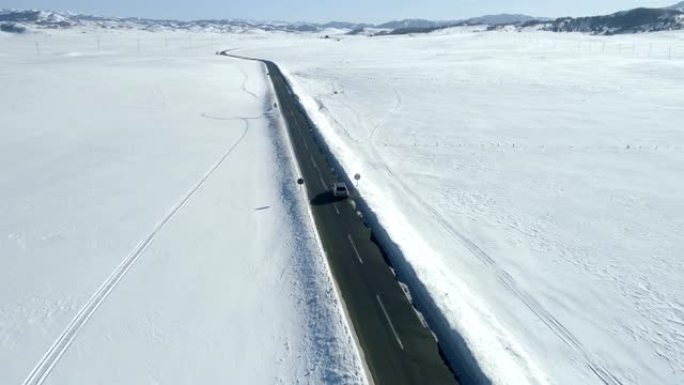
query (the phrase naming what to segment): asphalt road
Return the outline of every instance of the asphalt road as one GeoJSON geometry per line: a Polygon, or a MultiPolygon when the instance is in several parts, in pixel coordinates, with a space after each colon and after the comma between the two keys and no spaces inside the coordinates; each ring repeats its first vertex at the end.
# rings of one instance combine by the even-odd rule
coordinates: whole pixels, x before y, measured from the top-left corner
{"type": "Polygon", "coordinates": [[[378,246],[371,239],[371,232],[364,224],[354,207],[353,197],[356,193],[351,185],[352,198],[344,200],[334,198],[329,190],[332,183],[342,180],[335,173],[327,154],[318,143],[315,129],[277,66],[270,61],[264,61],[277,94],[278,106],[287,123],[289,134],[308,194],[314,219],[321,241],[359,343],[365,362],[375,385],[403,385],[458,384],[457,380],[440,355],[437,343],[429,329],[424,326],[401,288],[378,246]]]}

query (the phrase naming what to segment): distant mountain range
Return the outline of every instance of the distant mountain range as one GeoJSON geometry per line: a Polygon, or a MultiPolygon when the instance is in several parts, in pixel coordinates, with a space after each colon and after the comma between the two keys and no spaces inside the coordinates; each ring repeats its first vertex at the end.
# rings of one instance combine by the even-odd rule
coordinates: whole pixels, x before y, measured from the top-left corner
{"type": "Polygon", "coordinates": [[[389,22],[374,26],[352,30],[349,34],[358,34],[366,32],[369,29],[375,30],[375,35],[389,35],[419,33],[425,33],[447,28],[461,26],[469,26],[476,25],[491,26],[505,24],[518,24],[530,21],[544,21],[549,19],[541,18],[537,18],[525,15],[515,14],[499,14],[497,15],[490,15],[460,20],[440,21],[436,21],[421,19],[409,19],[389,22]]]}
{"type": "MultiPolygon", "coordinates": [[[[684,1],[671,6],[662,8],[640,8],[623,11],[608,15],[584,17],[565,17],[554,19],[536,18],[524,15],[511,14],[491,15],[463,20],[439,22],[424,20],[409,20],[386,23],[377,27],[386,27],[390,29],[377,32],[378,35],[384,35],[426,33],[442,29],[463,26],[486,26],[487,30],[496,30],[508,28],[513,28],[518,30],[533,29],[557,32],[580,32],[596,34],[620,34],[684,29],[684,1]]],[[[358,33],[358,30],[350,33],[358,33]]]]}
{"type": "Polygon", "coordinates": [[[377,25],[364,23],[332,22],[322,24],[301,22],[297,23],[261,21],[253,21],[237,19],[181,21],[175,20],[160,20],[140,18],[122,18],[76,14],[72,13],[36,10],[1,10],[0,15],[0,25],[4,25],[6,29],[20,30],[31,29],[61,29],[79,27],[88,27],[108,29],[135,29],[155,31],[160,30],[203,30],[221,32],[244,32],[250,30],[255,30],[297,32],[322,32],[329,29],[345,30],[355,34],[370,31],[383,34],[398,33],[425,32],[452,26],[465,25],[494,25],[506,23],[510,24],[546,20],[524,15],[512,15],[506,14],[485,16],[463,20],[449,21],[435,21],[420,19],[411,19],[392,21],[377,25]]]}
{"type": "Polygon", "coordinates": [[[664,8],[639,8],[615,13],[610,15],[572,18],[570,17],[560,18],[550,21],[531,21],[521,24],[521,28],[535,27],[540,29],[557,32],[582,32],[596,34],[620,34],[684,29],[684,2],[664,8]]]}
{"type": "MultiPolygon", "coordinates": [[[[489,15],[461,20],[443,21],[434,21],[419,19],[412,19],[388,22],[371,28],[380,29],[375,35],[391,35],[421,33],[426,33],[448,28],[463,26],[488,26],[511,25],[518,25],[527,22],[542,22],[550,20],[545,18],[537,18],[530,16],[518,14],[500,14],[496,15],[489,15]]],[[[357,34],[363,32],[363,30],[353,30],[349,34],[357,34]]]]}
{"type": "Polygon", "coordinates": [[[668,7],[665,7],[665,9],[669,9],[674,10],[684,11],[684,1],[683,1],[679,3],[668,7]]]}
{"type": "Polygon", "coordinates": [[[597,34],[613,34],[684,29],[684,1],[666,8],[639,8],[602,16],[578,17],[566,17],[554,19],[540,18],[517,14],[490,15],[461,20],[439,21],[420,19],[411,19],[392,21],[376,25],[361,23],[337,22],[322,23],[258,21],[236,19],[183,21],[173,20],[159,20],[140,18],[122,18],[76,14],[72,13],[34,10],[0,10],[0,31],[19,33],[29,30],[79,28],[106,29],[131,29],[152,31],[169,30],[178,30],[241,33],[251,31],[315,32],[322,33],[333,29],[350,34],[381,35],[426,33],[442,29],[463,26],[482,26],[489,30],[495,30],[504,28],[527,29],[535,29],[559,32],[581,32],[597,34]]]}
{"type": "Polygon", "coordinates": [[[152,31],[169,30],[179,30],[225,32],[244,32],[250,30],[299,32],[317,32],[331,28],[352,30],[370,25],[364,24],[337,22],[332,22],[323,24],[258,21],[235,19],[182,21],[176,20],[164,20],[140,18],[124,18],[86,15],[62,12],[35,10],[1,10],[0,15],[0,27],[19,29],[64,29],[77,27],[107,29],[132,29],[152,31]]]}

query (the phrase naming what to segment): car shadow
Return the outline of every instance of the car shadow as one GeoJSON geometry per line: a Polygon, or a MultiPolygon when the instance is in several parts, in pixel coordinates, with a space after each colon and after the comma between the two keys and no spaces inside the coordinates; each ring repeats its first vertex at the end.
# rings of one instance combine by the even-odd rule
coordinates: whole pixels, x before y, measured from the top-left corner
{"type": "Polygon", "coordinates": [[[321,205],[325,205],[338,202],[344,200],[344,198],[338,197],[333,196],[332,192],[328,191],[321,193],[314,197],[310,202],[313,205],[319,206],[321,205]]]}

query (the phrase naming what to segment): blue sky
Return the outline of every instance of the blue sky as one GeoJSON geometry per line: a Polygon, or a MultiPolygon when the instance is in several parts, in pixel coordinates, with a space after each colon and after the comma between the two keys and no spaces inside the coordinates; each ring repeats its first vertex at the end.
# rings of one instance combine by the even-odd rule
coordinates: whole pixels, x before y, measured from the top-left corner
{"type": "Polygon", "coordinates": [[[521,13],[537,16],[575,16],[601,14],[642,6],[658,7],[674,4],[680,0],[508,0],[290,0],[285,1],[265,0],[59,0],[0,0],[0,8],[68,10],[73,12],[114,16],[132,16],[152,18],[168,18],[185,20],[207,18],[244,18],[266,20],[305,21],[329,21],[333,20],[371,22],[380,22],[403,18],[456,19],[498,13],[521,13]]]}

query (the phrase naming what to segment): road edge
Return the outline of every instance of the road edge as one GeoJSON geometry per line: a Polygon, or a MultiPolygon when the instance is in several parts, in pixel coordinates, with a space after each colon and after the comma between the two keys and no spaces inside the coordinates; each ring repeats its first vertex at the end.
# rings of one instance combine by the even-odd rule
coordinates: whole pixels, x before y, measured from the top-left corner
{"type": "MultiPolygon", "coordinates": [[[[335,295],[341,306],[338,307],[344,321],[346,328],[354,343],[354,352],[361,366],[364,382],[368,385],[375,385],[375,382],[368,366],[356,332],[351,321],[348,308],[342,296],[337,282],[332,272],[327,255],[323,247],[321,238],[315,223],[312,211],[309,202],[311,198],[306,190],[307,189],[303,189],[306,200],[303,202],[308,216],[308,220],[315,238],[317,247],[323,260],[325,266],[327,277],[332,284],[335,295]]],[[[291,159],[290,164],[294,171],[295,175],[301,175],[300,167],[294,152],[289,129],[285,129],[281,135],[283,136],[288,153],[291,159]]],[[[238,59],[257,61],[261,65],[268,80],[269,88],[272,97],[280,103],[269,74],[266,64],[260,60],[232,56],[228,56],[238,59]]],[[[277,108],[279,124],[283,127],[288,127],[287,121],[283,115],[281,109],[277,108]]]]}
{"type": "MultiPolygon", "coordinates": [[[[463,336],[458,332],[454,333],[450,324],[445,315],[437,305],[414,269],[407,261],[400,247],[391,237],[388,232],[378,219],[377,214],[361,195],[357,194],[354,198],[357,210],[361,213],[366,226],[371,230],[373,241],[379,248],[397,281],[409,290],[405,293],[415,312],[427,322],[427,327],[432,334],[436,341],[440,356],[457,381],[464,384],[492,385],[492,381],[480,365],[463,336]]],[[[299,98],[296,88],[290,78],[290,73],[283,72],[283,76],[290,87],[295,97],[300,101],[299,108],[307,118],[314,129],[313,134],[317,137],[319,145],[337,174],[349,186],[354,186],[351,173],[347,171],[330,147],[328,140],[311,117],[299,98]]]]}

